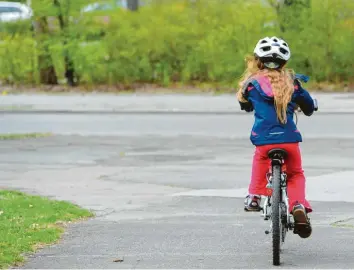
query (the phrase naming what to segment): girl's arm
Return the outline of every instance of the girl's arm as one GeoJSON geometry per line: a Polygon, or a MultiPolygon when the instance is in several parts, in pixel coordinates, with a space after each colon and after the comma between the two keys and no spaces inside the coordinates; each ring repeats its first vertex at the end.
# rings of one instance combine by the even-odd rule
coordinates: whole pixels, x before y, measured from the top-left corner
{"type": "Polygon", "coordinates": [[[314,101],[310,95],[308,91],[303,88],[302,87],[300,83],[296,79],[295,84],[295,88],[296,96],[295,101],[299,106],[302,112],[307,116],[311,116],[315,110],[315,106],[314,101]]]}
{"type": "Polygon", "coordinates": [[[253,106],[251,102],[248,98],[248,92],[250,89],[250,87],[253,88],[253,86],[246,85],[242,90],[241,88],[237,94],[237,96],[241,109],[241,110],[245,110],[247,112],[251,112],[254,110],[253,106]]]}

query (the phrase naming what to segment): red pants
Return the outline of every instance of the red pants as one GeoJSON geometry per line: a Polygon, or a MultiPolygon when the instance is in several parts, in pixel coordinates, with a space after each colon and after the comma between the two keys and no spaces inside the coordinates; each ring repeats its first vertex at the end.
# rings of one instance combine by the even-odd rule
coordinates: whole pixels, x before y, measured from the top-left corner
{"type": "Polygon", "coordinates": [[[297,203],[303,204],[308,212],[312,212],[312,209],[309,203],[305,198],[305,179],[304,172],[302,168],[302,163],[300,149],[298,143],[288,143],[284,144],[276,144],[256,146],[253,161],[251,182],[249,188],[249,194],[256,195],[262,195],[266,196],[268,194],[266,186],[267,182],[266,175],[270,167],[270,161],[267,155],[268,151],[273,148],[281,148],[287,151],[288,155],[285,161],[288,184],[288,190],[287,188],[290,210],[297,203]]]}

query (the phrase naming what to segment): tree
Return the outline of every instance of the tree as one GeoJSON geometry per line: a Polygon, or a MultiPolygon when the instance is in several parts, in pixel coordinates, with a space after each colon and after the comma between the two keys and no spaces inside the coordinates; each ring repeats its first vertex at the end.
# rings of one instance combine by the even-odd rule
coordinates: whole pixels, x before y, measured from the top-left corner
{"type": "Polygon", "coordinates": [[[47,41],[47,36],[49,32],[48,22],[46,16],[40,16],[35,19],[34,24],[34,29],[36,40],[39,45],[38,56],[38,61],[40,77],[40,84],[48,84],[53,85],[58,84],[58,80],[52,57],[50,53],[48,39],[47,41]]]}
{"type": "MultiPolygon", "coordinates": [[[[62,33],[63,38],[64,52],[65,74],[66,80],[68,85],[71,86],[75,86],[75,71],[74,64],[67,49],[68,39],[67,28],[68,26],[69,8],[67,9],[66,20],[64,17],[64,12],[61,4],[59,0],[53,0],[53,4],[57,9],[57,16],[59,23],[60,29],[62,33]]],[[[65,1],[70,5],[70,0],[65,1]]]]}
{"type": "Polygon", "coordinates": [[[129,9],[133,11],[137,11],[139,7],[139,0],[127,0],[128,9],[129,9]]]}
{"type": "Polygon", "coordinates": [[[280,29],[283,33],[288,29],[294,30],[296,31],[301,30],[302,25],[298,23],[300,18],[304,15],[304,13],[308,12],[311,5],[311,0],[267,0],[273,8],[275,8],[278,17],[278,21],[280,29]]]}
{"type": "MultiPolygon", "coordinates": [[[[65,70],[64,75],[69,86],[76,86],[76,77],[74,63],[68,48],[71,43],[77,43],[77,38],[75,35],[75,24],[80,14],[82,7],[95,0],[31,0],[34,13],[35,29],[35,36],[41,46],[41,49],[39,53],[40,78],[41,78],[40,82],[44,84],[57,84],[58,82],[56,73],[50,53],[50,44],[56,44],[61,43],[63,46],[63,53],[65,70]]],[[[28,0],[23,0],[24,2],[28,0]]]]}

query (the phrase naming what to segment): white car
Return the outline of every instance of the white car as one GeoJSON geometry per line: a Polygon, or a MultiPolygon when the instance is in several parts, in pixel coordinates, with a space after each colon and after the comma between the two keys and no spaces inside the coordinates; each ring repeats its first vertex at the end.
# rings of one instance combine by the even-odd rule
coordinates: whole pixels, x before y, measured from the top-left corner
{"type": "Polygon", "coordinates": [[[0,1],[0,22],[14,22],[22,20],[26,20],[31,18],[33,14],[33,12],[31,8],[24,4],[19,3],[15,2],[10,2],[0,1]]]}
{"type": "MultiPolygon", "coordinates": [[[[117,9],[121,8],[126,9],[128,9],[128,0],[113,0],[115,1],[109,0],[111,1],[105,0],[107,1],[103,1],[90,4],[84,7],[81,11],[84,13],[98,11],[108,11],[117,9]]],[[[149,3],[149,1],[147,0],[139,0],[138,3],[139,6],[143,6],[149,3]]]]}
{"type": "Polygon", "coordinates": [[[82,12],[87,13],[85,12],[101,11],[105,11],[112,10],[118,8],[128,9],[127,8],[127,0],[115,0],[117,1],[112,1],[98,2],[90,4],[86,6],[82,9],[82,12]]]}

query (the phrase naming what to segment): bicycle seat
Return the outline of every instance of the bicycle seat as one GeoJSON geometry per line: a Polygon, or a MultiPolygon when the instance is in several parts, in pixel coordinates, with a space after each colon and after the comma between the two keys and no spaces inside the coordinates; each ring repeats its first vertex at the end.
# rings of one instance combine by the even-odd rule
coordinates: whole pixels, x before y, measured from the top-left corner
{"type": "Polygon", "coordinates": [[[286,150],[279,148],[275,148],[268,151],[268,157],[271,159],[277,158],[284,159],[287,157],[287,153],[286,150]]]}

